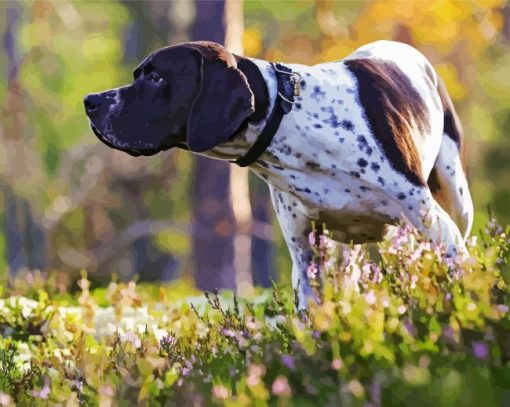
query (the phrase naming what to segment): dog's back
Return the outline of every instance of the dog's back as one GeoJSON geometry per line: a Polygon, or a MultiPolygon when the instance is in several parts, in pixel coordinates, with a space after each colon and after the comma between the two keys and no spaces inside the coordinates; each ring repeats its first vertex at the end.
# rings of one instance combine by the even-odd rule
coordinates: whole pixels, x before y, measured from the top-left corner
{"type": "MultiPolygon", "coordinates": [[[[421,163],[421,172],[435,199],[457,224],[464,238],[469,234],[473,219],[473,206],[466,177],[464,158],[464,144],[462,128],[451,99],[444,83],[438,76],[429,61],[416,49],[405,44],[391,41],[378,41],[360,48],[350,55],[346,60],[365,61],[373,66],[384,62],[398,67],[402,78],[392,72],[386,73],[395,88],[395,96],[392,101],[391,86],[384,88],[384,100],[377,100],[375,109],[387,108],[386,121],[398,121],[408,111],[413,118],[416,126],[420,126],[420,115],[428,108],[429,113],[438,110],[433,108],[440,102],[442,115],[428,123],[429,131],[411,131],[407,140],[401,131],[392,131],[391,135],[401,147],[399,154],[404,158],[408,155],[409,167],[416,166],[421,163]],[[419,157],[413,157],[411,151],[417,151],[419,157]],[[404,90],[411,85],[415,92],[404,90]],[[410,96],[402,100],[396,100],[403,95],[410,96]],[[400,118],[392,120],[392,112],[400,118]],[[405,77],[413,79],[408,81],[405,77]]],[[[380,82],[388,79],[381,76],[380,82]]],[[[371,68],[371,75],[377,69],[371,68]]]]}

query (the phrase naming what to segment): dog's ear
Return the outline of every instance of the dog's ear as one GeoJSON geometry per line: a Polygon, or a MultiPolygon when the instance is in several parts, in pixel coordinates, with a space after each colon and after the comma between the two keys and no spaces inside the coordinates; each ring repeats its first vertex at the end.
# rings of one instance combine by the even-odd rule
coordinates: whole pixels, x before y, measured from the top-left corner
{"type": "Polygon", "coordinates": [[[245,76],[237,67],[237,63],[233,55],[215,43],[212,49],[209,42],[207,47],[192,47],[199,53],[200,85],[198,93],[190,109],[187,126],[187,143],[191,151],[198,152],[206,151],[227,140],[236,132],[247,118],[255,111],[254,102],[254,95],[245,76]]]}

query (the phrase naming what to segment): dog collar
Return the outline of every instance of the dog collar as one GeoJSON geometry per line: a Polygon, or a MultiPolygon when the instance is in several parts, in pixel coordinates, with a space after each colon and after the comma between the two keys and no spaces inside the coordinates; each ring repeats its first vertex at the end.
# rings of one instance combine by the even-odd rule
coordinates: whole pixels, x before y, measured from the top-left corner
{"type": "Polygon", "coordinates": [[[279,127],[283,116],[291,111],[294,101],[294,97],[300,95],[300,87],[301,77],[298,73],[294,72],[289,68],[279,63],[271,63],[271,66],[274,70],[277,82],[277,90],[278,90],[273,108],[264,128],[252,146],[244,155],[232,162],[243,168],[252,164],[263,154],[270,144],[279,127]]]}

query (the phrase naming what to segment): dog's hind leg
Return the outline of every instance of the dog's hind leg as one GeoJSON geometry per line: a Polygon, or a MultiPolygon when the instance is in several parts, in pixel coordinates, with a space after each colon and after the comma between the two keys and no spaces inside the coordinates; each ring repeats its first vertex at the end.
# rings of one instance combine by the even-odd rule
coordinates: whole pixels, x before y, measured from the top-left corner
{"type": "Polygon", "coordinates": [[[402,215],[421,233],[429,238],[436,244],[442,244],[445,249],[448,257],[454,257],[458,254],[466,254],[467,252],[463,237],[460,232],[458,227],[446,211],[437,202],[428,188],[422,188],[414,197],[416,201],[415,206],[405,207],[402,208],[402,215]]]}
{"type": "Polygon", "coordinates": [[[444,131],[439,152],[427,182],[430,189],[435,199],[450,216],[459,228],[465,240],[471,231],[474,213],[473,206],[465,171],[463,164],[464,142],[462,128],[449,95],[443,82],[439,79],[438,90],[444,108],[444,131]]]}
{"type": "Polygon", "coordinates": [[[459,152],[456,143],[444,134],[442,141],[440,151],[435,163],[432,171],[427,182],[432,193],[435,199],[439,204],[449,215],[458,227],[465,240],[469,235],[472,225],[474,213],[472,201],[467,180],[463,169],[459,152]]]}

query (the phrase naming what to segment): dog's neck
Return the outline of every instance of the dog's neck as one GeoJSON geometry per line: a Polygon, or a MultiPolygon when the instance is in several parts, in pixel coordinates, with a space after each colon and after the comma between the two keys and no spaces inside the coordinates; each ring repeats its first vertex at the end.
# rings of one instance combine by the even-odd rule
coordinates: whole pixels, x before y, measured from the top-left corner
{"type": "Polygon", "coordinates": [[[277,94],[277,81],[275,73],[269,62],[256,59],[240,57],[239,67],[245,74],[254,93],[255,101],[255,111],[247,120],[247,124],[243,125],[241,130],[228,141],[202,154],[208,157],[225,160],[234,160],[244,155],[256,141],[258,137],[265,127],[268,119],[274,106],[277,94]]]}

